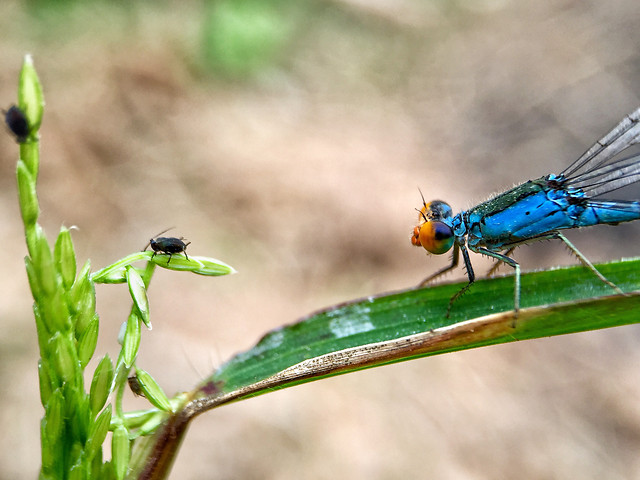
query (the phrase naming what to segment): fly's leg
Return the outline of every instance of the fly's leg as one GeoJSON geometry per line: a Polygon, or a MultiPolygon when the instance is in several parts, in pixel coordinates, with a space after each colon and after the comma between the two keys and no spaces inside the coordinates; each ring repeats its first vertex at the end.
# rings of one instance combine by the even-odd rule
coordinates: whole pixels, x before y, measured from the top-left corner
{"type": "MultiPolygon", "coordinates": [[[[423,287],[435,279],[439,277],[449,271],[453,269],[458,265],[459,257],[459,246],[457,242],[453,246],[452,261],[449,266],[445,267],[424,279],[418,286],[418,288],[423,287]]],[[[468,254],[465,260],[465,264],[469,263],[468,262],[468,254]]],[[[465,255],[465,253],[462,254],[465,255]]]]}
{"type": "MultiPolygon", "coordinates": [[[[491,268],[487,273],[487,277],[490,277],[494,275],[502,264],[506,262],[501,261],[497,261],[491,268]]],[[[514,251],[516,247],[510,247],[503,255],[507,257],[511,255],[514,251]]]]}
{"type": "Polygon", "coordinates": [[[479,253],[496,259],[501,262],[513,267],[515,271],[514,276],[515,283],[514,290],[514,317],[517,317],[520,306],[520,265],[514,260],[504,254],[494,252],[485,248],[474,248],[470,247],[475,253],[479,253]]]}
{"type": "Polygon", "coordinates": [[[556,233],[552,237],[563,241],[566,245],[571,251],[580,261],[584,266],[590,270],[603,282],[608,285],[620,294],[624,295],[624,292],[616,285],[603,276],[585,256],[565,237],[560,233],[556,233]]]}
{"type": "Polygon", "coordinates": [[[475,281],[475,276],[466,246],[464,244],[458,245],[456,242],[456,248],[454,251],[454,257],[455,263],[448,268],[437,273],[440,274],[456,266],[458,259],[458,249],[462,250],[462,254],[465,265],[465,267],[469,282],[462,289],[452,296],[449,302],[446,315],[446,318],[449,318],[451,309],[455,301],[465,293],[475,281]]]}

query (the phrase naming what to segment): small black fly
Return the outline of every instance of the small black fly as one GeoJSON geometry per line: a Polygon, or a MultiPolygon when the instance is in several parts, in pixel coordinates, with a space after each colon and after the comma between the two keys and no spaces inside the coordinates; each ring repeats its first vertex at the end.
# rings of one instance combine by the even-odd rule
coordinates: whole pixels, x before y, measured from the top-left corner
{"type": "Polygon", "coordinates": [[[18,143],[24,143],[30,135],[31,131],[26,115],[17,106],[13,105],[6,111],[2,110],[5,116],[5,121],[9,129],[15,136],[18,143]]]}
{"type": "Polygon", "coordinates": [[[145,395],[142,389],[142,387],[138,379],[137,375],[133,375],[128,377],[128,384],[131,390],[134,394],[136,396],[140,396],[145,397],[145,395]]]}
{"type": "Polygon", "coordinates": [[[159,253],[164,253],[169,255],[167,266],[170,262],[172,255],[176,254],[183,253],[188,261],[189,259],[185,248],[192,242],[184,243],[184,237],[177,238],[175,237],[161,237],[157,236],[166,232],[172,228],[169,228],[160,233],[153,238],[151,238],[144,250],[145,250],[150,246],[154,252],[151,258],[152,258],[159,253]]]}

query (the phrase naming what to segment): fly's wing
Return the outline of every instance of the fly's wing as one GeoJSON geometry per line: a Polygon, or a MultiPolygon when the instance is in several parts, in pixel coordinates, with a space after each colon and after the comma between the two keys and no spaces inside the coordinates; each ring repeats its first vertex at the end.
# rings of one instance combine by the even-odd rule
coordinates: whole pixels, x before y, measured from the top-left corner
{"type": "Polygon", "coordinates": [[[613,191],[640,180],[640,154],[620,159],[613,160],[618,154],[633,145],[640,143],[640,107],[625,117],[622,121],[561,173],[567,178],[565,186],[582,189],[588,197],[592,197],[613,191]]]}

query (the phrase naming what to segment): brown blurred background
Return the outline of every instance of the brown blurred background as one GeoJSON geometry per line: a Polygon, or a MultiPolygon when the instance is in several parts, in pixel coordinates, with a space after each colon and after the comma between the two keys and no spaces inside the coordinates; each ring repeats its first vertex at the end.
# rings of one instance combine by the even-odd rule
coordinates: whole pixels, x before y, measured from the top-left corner
{"type": "MultiPolygon", "coordinates": [[[[0,104],[5,108],[15,102],[17,78],[24,53],[31,53],[45,89],[46,109],[41,134],[40,219],[52,239],[61,224],[79,227],[73,234],[80,264],[90,257],[94,270],[143,247],[151,236],[169,226],[192,242],[188,253],[220,258],[238,269],[238,275],[214,279],[158,270],[150,290],[153,330],[144,334],[139,363],[170,393],[189,389],[236,352],[250,348],[264,332],[333,303],[414,285],[449,259],[428,257],[408,241],[420,205],[419,186],[427,199],[447,199],[457,211],[524,180],[562,169],[640,103],[640,9],[636,0],[523,2],[505,0],[249,1],[72,2],[5,1],[0,4],[0,104]]],[[[414,361],[313,383],[228,406],[200,417],[193,423],[172,472],[175,479],[388,479],[405,478],[472,479],[640,479],[640,326],[629,327],[489,348],[414,361]]],[[[23,258],[26,252],[16,199],[15,176],[16,145],[9,135],[0,135],[3,260],[0,350],[0,478],[35,478],[39,467],[39,403],[36,368],[38,355],[23,258]]],[[[640,254],[639,224],[574,231],[569,236],[591,260],[602,261],[640,254]]],[[[101,329],[97,355],[117,355],[116,335],[131,305],[125,286],[101,286],[97,290],[101,329]]],[[[560,244],[546,243],[518,249],[515,256],[525,270],[575,262],[560,244]]],[[[477,273],[485,272],[490,263],[474,255],[477,273]]],[[[129,399],[130,408],[145,408],[143,399],[129,399]]]]}

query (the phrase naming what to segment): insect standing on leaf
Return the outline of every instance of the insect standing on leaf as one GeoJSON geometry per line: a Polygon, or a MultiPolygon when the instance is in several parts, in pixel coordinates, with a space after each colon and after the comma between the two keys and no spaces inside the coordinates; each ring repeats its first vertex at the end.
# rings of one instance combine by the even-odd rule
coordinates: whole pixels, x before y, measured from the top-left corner
{"type": "Polygon", "coordinates": [[[29,136],[31,131],[28,121],[24,113],[17,106],[13,105],[6,111],[2,110],[5,116],[5,121],[9,129],[15,136],[18,143],[24,143],[29,136]]]}
{"type": "MultiPolygon", "coordinates": [[[[467,250],[494,258],[501,264],[509,265],[515,270],[514,309],[516,316],[520,306],[520,265],[510,256],[517,246],[541,240],[557,239],[563,241],[584,266],[618,293],[624,292],[604,277],[592,264],[560,231],[602,224],[614,225],[640,219],[640,201],[616,200],[601,197],[623,187],[640,181],[640,153],[618,159],[619,153],[640,142],[640,107],[630,114],[560,174],[550,174],[525,182],[478,205],[454,215],[451,207],[443,201],[424,202],[419,212],[419,223],[412,232],[411,243],[416,246],[421,246],[431,254],[442,255],[453,248],[452,263],[428,277],[419,286],[424,285],[456,267],[461,253],[469,282],[449,300],[447,318],[454,302],[463,295],[476,280],[467,250]]],[[[489,273],[495,272],[495,265],[489,273]]]]}
{"type": "Polygon", "coordinates": [[[161,253],[168,254],[169,258],[166,265],[169,265],[172,255],[182,253],[184,254],[187,260],[189,260],[188,256],[186,252],[186,248],[191,242],[184,243],[184,237],[177,238],[175,237],[159,237],[159,236],[175,227],[172,227],[161,232],[154,237],[150,239],[144,250],[145,250],[150,246],[154,253],[151,258],[153,258],[156,254],[161,253]]]}

